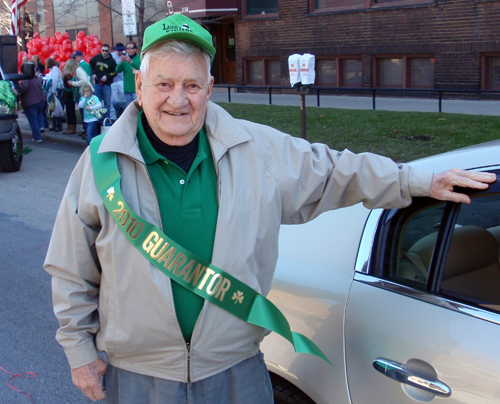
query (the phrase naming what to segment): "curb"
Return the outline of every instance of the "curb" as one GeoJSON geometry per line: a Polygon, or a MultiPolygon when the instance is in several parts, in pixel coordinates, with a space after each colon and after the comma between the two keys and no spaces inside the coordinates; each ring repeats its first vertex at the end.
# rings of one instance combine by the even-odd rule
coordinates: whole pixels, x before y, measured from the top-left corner
{"type": "MultiPolygon", "coordinates": [[[[76,134],[70,135],[64,135],[60,132],[49,132],[46,128],[46,132],[42,134],[42,138],[44,142],[48,142],[52,143],[63,144],[85,148],[87,147],[86,140],[83,140],[80,136],[76,134]]],[[[18,123],[23,139],[32,139],[32,132],[25,114],[21,111],[18,111],[18,123]]],[[[77,131],[81,131],[84,127],[81,125],[77,125],[77,131]]]]}

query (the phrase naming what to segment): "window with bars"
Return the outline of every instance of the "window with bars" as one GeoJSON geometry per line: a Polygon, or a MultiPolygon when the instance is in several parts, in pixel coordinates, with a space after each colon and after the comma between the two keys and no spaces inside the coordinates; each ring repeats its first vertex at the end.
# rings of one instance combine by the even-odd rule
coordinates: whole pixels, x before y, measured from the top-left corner
{"type": "Polygon", "coordinates": [[[434,88],[434,71],[435,59],[431,56],[423,55],[425,56],[394,56],[380,57],[376,59],[375,68],[375,82],[377,87],[400,88],[434,88]]]}
{"type": "Polygon", "coordinates": [[[278,0],[242,0],[243,17],[257,17],[274,16],[278,14],[278,0]]]}
{"type": "Polygon", "coordinates": [[[492,56],[488,56],[484,57],[483,70],[483,89],[496,90],[500,89],[500,55],[496,55],[492,56]]]}
{"type": "Polygon", "coordinates": [[[316,61],[316,85],[327,87],[360,87],[362,83],[362,63],[361,58],[337,58],[322,59],[317,57],[316,61]]]}
{"type": "Polygon", "coordinates": [[[250,59],[246,60],[246,85],[281,85],[281,75],[280,62],[279,58],[272,58],[268,59],[264,58],[265,59],[250,59]]]}
{"type": "Polygon", "coordinates": [[[310,0],[310,12],[323,12],[359,9],[368,9],[374,7],[380,8],[381,7],[390,7],[405,6],[419,4],[431,4],[436,2],[436,0],[310,0]]]}

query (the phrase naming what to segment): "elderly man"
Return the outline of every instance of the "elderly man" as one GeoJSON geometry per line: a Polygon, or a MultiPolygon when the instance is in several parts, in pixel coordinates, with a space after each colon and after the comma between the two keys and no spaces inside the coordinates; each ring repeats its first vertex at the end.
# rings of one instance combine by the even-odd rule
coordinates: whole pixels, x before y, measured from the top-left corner
{"type": "Polygon", "coordinates": [[[303,223],[326,211],[362,202],[368,207],[402,207],[411,203],[411,196],[430,196],[469,203],[467,196],[453,192],[454,185],[485,189],[496,176],[452,170],[438,175],[417,170],[376,155],[334,151],[321,144],[313,145],[265,126],[234,119],[210,100],[213,82],[209,69],[215,53],[210,33],[188,18],[178,13],[151,26],[145,32],[140,74],[136,74],[137,101],[129,106],[105,136],[95,139],[73,172],[61,205],[44,267],[53,277],[54,310],[61,326],[56,335],[70,362],[73,381],[89,399],[123,404],[150,403],[260,404],[273,402],[272,387],[258,346],[267,332],[250,319],[241,319],[237,310],[249,303],[249,293],[262,303],[270,289],[277,257],[279,228],[282,223],[303,223]],[[98,351],[106,352],[109,366],[98,356],[98,351]],[[100,385],[103,374],[107,388],[100,385]]]}

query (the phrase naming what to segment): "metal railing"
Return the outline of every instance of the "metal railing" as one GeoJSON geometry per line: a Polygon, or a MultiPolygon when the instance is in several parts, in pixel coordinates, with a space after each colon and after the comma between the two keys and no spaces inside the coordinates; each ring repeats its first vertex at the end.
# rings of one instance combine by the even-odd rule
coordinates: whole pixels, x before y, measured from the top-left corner
{"type": "MultiPolygon", "coordinates": [[[[317,101],[317,107],[320,107],[320,94],[327,96],[337,95],[360,94],[370,95],[372,99],[372,109],[376,110],[376,99],[377,95],[385,94],[401,96],[405,97],[411,94],[420,94],[419,98],[438,99],[439,112],[442,112],[442,106],[443,96],[447,94],[464,95],[475,94],[481,97],[485,94],[498,95],[500,100],[500,90],[469,90],[447,89],[412,89],[390,88],[332,87],[309,87],[309,95],[316,93],[317,101]]],[[[243,86],[222,84],[218,84],[213,87],[220,88],[227,88],[228,94],[228,102],[231,103],[231,89],[235,89],[239,92],[259,92],[257,93],[267,92],[269,96],[269,105],[272,105],[272,97],[273,91],[278,91],[282,94],[300,94],[294,89],[289,87],[267,86],[243,86]]]]}

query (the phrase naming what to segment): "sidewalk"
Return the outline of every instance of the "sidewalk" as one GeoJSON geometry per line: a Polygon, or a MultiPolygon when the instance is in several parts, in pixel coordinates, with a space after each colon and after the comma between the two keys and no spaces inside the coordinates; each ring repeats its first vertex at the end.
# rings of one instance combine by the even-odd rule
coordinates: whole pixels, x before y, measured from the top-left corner
{"type": "MultiPolygon", "coordinates": [[[[375,100],[376,110],[396,111],[405,112],[439,112],[439,99],[385,97],[377,96],[375,100]]],[[[500,101],[492,100],[452,100],[444,99],[442,102],[442,113],[449,113],[500,116],[500,101]]],[[[320,95],[320,108],[330,108],[349,109],[368,110],[373,108],[373,102],[372,97],[361,96],[329,95],[320,95]]],[[[231,92],[231,103],[264,104],[269,105],[269,94],[241,93],[231,92]]],[[[272,94],[272,105],[300,106],[300,96],[291,94],[286,95],[278,94],[272,94]]],[[[212,93],[211,100],[215,102],[221,102],[228,103],[228,96],[227,89],[218,88],[212,93]]],[[[317,99],[316,95],[308,95],[306,98],[306,108],[313,107],[317,107],[317,99]]]]}
{"type": "MultiPolygon", "coordinates": [[[[63,135],[62,132],[52,132],[45,128],[45,133],[42,133],[42,138],[44,142],[57,143],[71,145],[84,148],[87,146],[86,140],[83,140],[80,136],[76,134],[70,135],[63,135]]],[[[18,111],[18,123],[21,130],[22,136],[24,140],[24,145],[27,146],[31,143],[32,135],[31,129],[27,118],[23,111],[18,111]]],[[[83,131],[83,125],[79,124],[81,125],[77,125],[77,132],[83,131]]],[[[63,131],[66,130],[66,124],[63,124],[63,131]]]]}
{"type": "MultiPolygon", "coordinates": [[[[405,112],[409,111],[422,112],[439,112],[439,104],[438,99],[376,97],[376,109],[381,110],[405,112]]],[[[442,100],[442,113],[449,113],[500,116],[500,101],[488,100],[479,101],[475,100],[446,100],[442,100]]],[[[372,97],[338,96],[321,95],[320,100],[320,108],[356,109],[365,110],[372,109],[372,97]]],[[[64,135],[60,132],[49,132],[47,129],[43,135],[43,140],[47,142],[67,144],[85,148],[87,142],[77,135],[64,135]]],[[[269,104],[269,94],[241,93],[231,92],[231,103],[262,104],[269,104]]],[[[300,106],[300,96],[292,94],[285,95],[279,94],[272,94],[272,105],[300,106]]],[[[18,122],[24,138],[31,139],[31,131],[25,114],[20,110],[18,122]]],[[[213,91],[211,98],[212,102],[228,102],[228,95],[225,89],[218,88],[213,91]]],[[[317,97],[309,94],[306,98],[306,108],[317,107],[317,97]]],[[[82,125],[77,125],[77,132],[82,131],[82,125]]],[[[67,125],[63,125],[64,130],[67,125]]]]}

